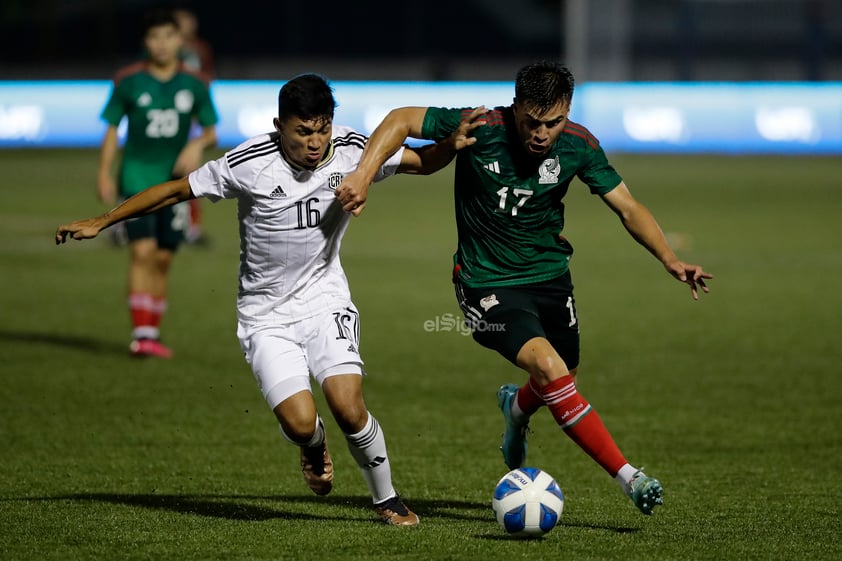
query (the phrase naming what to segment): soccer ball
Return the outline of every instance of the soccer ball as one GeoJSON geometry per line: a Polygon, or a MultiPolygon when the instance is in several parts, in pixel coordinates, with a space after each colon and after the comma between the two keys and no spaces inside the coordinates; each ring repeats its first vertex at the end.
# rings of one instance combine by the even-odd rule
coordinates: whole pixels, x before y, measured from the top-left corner
{"type": "Polygon", "coordinates": [[[500,479],[495,488],[492,503],[492,507],[499,525],[511,535],[522,537],[536,537],[544,535],[554,528],[560,520],[563,508],[564,499],[562,491],[553,477],[543,470],[531,467],[512,470],[500,479]]]}

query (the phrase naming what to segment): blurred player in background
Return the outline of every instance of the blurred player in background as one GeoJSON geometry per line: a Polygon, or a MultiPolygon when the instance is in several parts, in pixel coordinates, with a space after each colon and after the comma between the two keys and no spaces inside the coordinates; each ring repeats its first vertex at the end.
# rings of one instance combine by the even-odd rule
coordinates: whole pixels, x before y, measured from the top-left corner
{"type": "MultiPolygon", "coordinates": [[[[569,71],[558,63],[542,62],[522,68],[517,75],[513,105],[494,108],[478,118],[484,124],[473,131],[475,142],[457,154],[454,187],[458,238],[453,274],[458,302],[472,330],[475,341],[497,352],[530,375],[521,387],[509,383],[498,390],[498,402],[506,421],[501,451],[509,469],[521,467],[525,462],[527,429],[530,416],[546,405],[560,428],[617,481],[639,510],[648,516],[662,501],[661,483],[628,463],[594,409],[577,390],[574,380],[579,362],[579,328],[569,264],[574,249],[561,233],[564,226],[564,197],[573,179],[578,177],[616,213],[629,233],[660,261],[669,274],[690,286],[693,298],[698,298],[698,286],[706,292],[705,279],[713,278],[699,266],[683,262],[674,254],[650,211],[633,197],[621,178],[609,163],[597,140],[585,127],[568,120],[575,83],[569,71]]],[[[360,214],[374,170],[409,137],[436,140],[449,136],[467,119],[476,119],[476,109],[408,107],[393,110],[372,134],[357,172],[347,177],[336,193],[345,209],[360,214]]]]}
{"type": "MultiPolygon", "coordinates": [[[[182,42],[175,17],[171,11],[160,9],[146,13],[143,26],[143,39],[147,54],[146,59],[119,70],[115,75],[113,89],[101,116],[108,125],[101,147],[97,184],[99,198],[109,206],[148,187],[188,173],[201,165],[204,150],[216,144],[216,125],[218,117],[206,82],[184,68],[178,58],[182,42]],[[127,119],[127,131],[116,182],[112,172],[119,153],[118,128],[123,118],[127,119]],[[202,127],[201,134],[190,140],[189,135],[194,120],[202,127]]],[[[167,307],[168,276],[174,255],[184,237],[188,224],[189,206],[185,204],[161,209],[154,213],[126,222],[125,229],[131,255],[128,278],[128,301],[133,327],[130,352],[137,356],[171,357],[173,352],[160,341],[160,323],[167,307]]]]}
{"type": "Polygon", "coordinates": [[[195,72],[204,74],[207,79],[211,80],[215,78],[215,61],[213,49],[210,43],[198,34],[199,24],[195,13],[187,9],[176,9],[174,13],[181,33],[183,42],[180,53],[180,57],[185,67],[195,72]]]}
{"type": "MultiPolygon", "coordinates": [[[[199,24],[197,16],[193,11],[184,8],[175,10],[174,14],[182,36],[182,45],[179,56],[185,68],[203,76],[209,82],[215,78],[215,62],[214,53],[210,43],[198,34],[199,24]]],[[[203,218],[201,204],[201,199],[196,198],[189,201],[190,214],[188,227],[185,233],[185,240],[188,244],[203,245],[207,244],[209,240],[203,226],[203,218]]]]}
{"type": "MultiPolygon", "coordinates": [[[[106,214],[58,227],[55,242],[95,237],[105,227],[197,197],[237,200],[240,224],[241,254],[238,302],[238,339],[266,401],[280,424],[282,436],[300,448],[301,468],[309,488],[320,496],[332,491],[333,463],[326,444],[325,427],[317,411],[310,383],[311,375],[321,387],[327,403],[368,486],[379,518],[390,525],[416,526],[419,517],[405,506],[393,486],[384,433],[364,402],[362,390],[363,362],[360,355],[360,323],[338,252],[350,218],[333,193],[345,175],[356,168],[367,137],[347,127],[332,124],[336,103],[330,86],[320,75],[306,74],[292,79],[281,88],[274,132],[256,136],[185,177],[149,188],[106,214]]],[[[416,149],[398,147],[370,177],[376,182],[397,173],[430,174],[445,166],[468,138],[469,123],[441,142],[416,149]]]]}

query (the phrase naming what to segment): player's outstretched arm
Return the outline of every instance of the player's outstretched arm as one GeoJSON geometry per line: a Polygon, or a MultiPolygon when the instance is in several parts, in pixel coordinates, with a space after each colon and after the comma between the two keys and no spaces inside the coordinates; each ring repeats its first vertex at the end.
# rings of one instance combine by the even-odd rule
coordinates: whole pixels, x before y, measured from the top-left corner
{"type": "Polygon", "coordinates": [[[409,136],[420,138],[426,107],[401,107],[391,111],[375,129],[367,141],[356,170],[345,177],[335,193],[346,212],[352,212],[356,217],[362,212],[367,196],[368,187],[373,181],[378,171],[390,156],[401,147],[409,136]]]}
{"type": "Polygon", "coordinates": [[[710,274],[704,271],[701,266],[683,262],[678,258],[670,247],[662,230],[650,211],[633,197],[625,184],[621,183],[602,197],[608,205],[620,218],[624,226],[634,239],[642,245],[659,260],[667,271],[676,279],[690,286],[693,299],[698,301],[699,289],[706,293],[710,291],[705,281],[714,277],[710,274]]]}
{"type": "Polygon", "coordinates": [[[416,148],[409,148],[405,150],[401,164],[398,169],[398,173],[428,175],[439,171],[450,163],[458,151],[476,143],[476,138],[472,133],[478,127],[486,124],[484,116],[488,111],[483,105],[474,109],[471,114],[462,120],[458,128],[447,138],[433,144],[429,144],[416,148]]]}
{"type": "Polygon", "coordinates": [[[113,209],[99,216],[75,221],[58,227],[55,234],[55,241],[57,245],[64,243],[68,237],[79,240],[96,237],[102,230],[116,223],[138,216],[144,215],[188,199],[192,198],[192,194],[187,177],[163,183],[149,188],[128,199],[113,209]]]}
{"type": "MultiPolygon", "coordinates": [[[[427,107],[403,107],[391,111],[374,131],[368,141],[356,170],[344,178],[335,195],[343,205],[344,210],[358,217],[364,208],[368,190],[378,170],[393,153],[401,147],[408,137],[422,138],[421,130],[427,107]]],[[[457,151],[473,144],[476,140],[471,134],[473,130],[486,123],[482,117],[488,110],[481,105],[471,113],[449,137],[437,143],[423,146],[419,148],[408,148],[404,151],[398,173],[417,174],[425,175],[434,173],[443,168],[453,159],[457,151]]]]}

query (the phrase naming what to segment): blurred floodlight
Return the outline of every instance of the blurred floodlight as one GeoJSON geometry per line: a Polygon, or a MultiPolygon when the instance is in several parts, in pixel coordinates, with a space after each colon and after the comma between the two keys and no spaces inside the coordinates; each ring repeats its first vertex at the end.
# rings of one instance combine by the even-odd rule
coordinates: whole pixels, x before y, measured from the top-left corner
{"type": "Polygon", "coordinates": [[[273,131],[273,120],[277,115],[277,107],[273,105],[243,105],[237,112],[237,128],[239,132],[244,138],[248,138],[273,131]]]}
{"type": "Polygon", "coordinates": [[[628,107],[623,110],[623,125],[628,136],[635,140],[643,142],[677,142],[681,141],[685,126],[681,111],[674,107],[628,107]]]}
{"type": "Polygon", "coordinates": [[[365,130],[363,132],[369,136],[387,115],[392,108],[390,107],[373,105],[365,108],[364,117],[364,126],[365,130]]]}
{"type": "Polygon", "coordinates": [[[779,107],[775,108],[765,107],[758,108],[755,113],[755,122],[759,135],[768,141],[792,141],[810,143],[817,143],[820,138],[820,131],[810,108],[794,106],[792,107],[779,107]]]}
{"type": "Polygon", "coordinates": [[[43,107],[36,105],[12,105],[8,106],[0,105],[0,139],[9,140],[38,141],[46,134],[46,121],[43,107]]]}

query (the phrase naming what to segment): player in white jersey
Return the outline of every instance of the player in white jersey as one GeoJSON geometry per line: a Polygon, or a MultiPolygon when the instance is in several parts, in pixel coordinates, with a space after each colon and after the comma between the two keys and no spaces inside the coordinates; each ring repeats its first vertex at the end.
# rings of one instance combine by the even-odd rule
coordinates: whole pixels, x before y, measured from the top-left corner
{"type": "MultiPolygon", "coordinates": [[[[237,200],[241,242],[238,302],[238,339],[263,395],[278,419],[282,436],[300,448],[302,472],[308,485],[315,494],[324,495],[332,490],[333,465],[326,443],[325,429],[312,395],[310,376],[321,386],[328,405],[371,492],[374,508],[383,523],[415,527],[419,517],[405,506],[393,486],[383,430],[365,404],[362,391],[363,361],[359,353],[359,319],[339,257],[340,244],[351,216],[335,196],[335,189],[360,161],[367,138],[349,128],[332,124],[336,104],[330,85],[320,75],[304,74],[291,79],[279,90],[279,115],[274,121],[275,131],[250,139],[183,178],[150,187],[103,215],[59,226],[55,236],[56,244],[72,239],[92,238],[110,225],[197,197],[237,200]]],[[[396,173],[430,174],[446,166],[458,149],[474,141],[467,135],[475,125],[468,122],[446,140],[418,148],[402,147],[390,156],[376,175],[376,182],[396,173]]]]}

